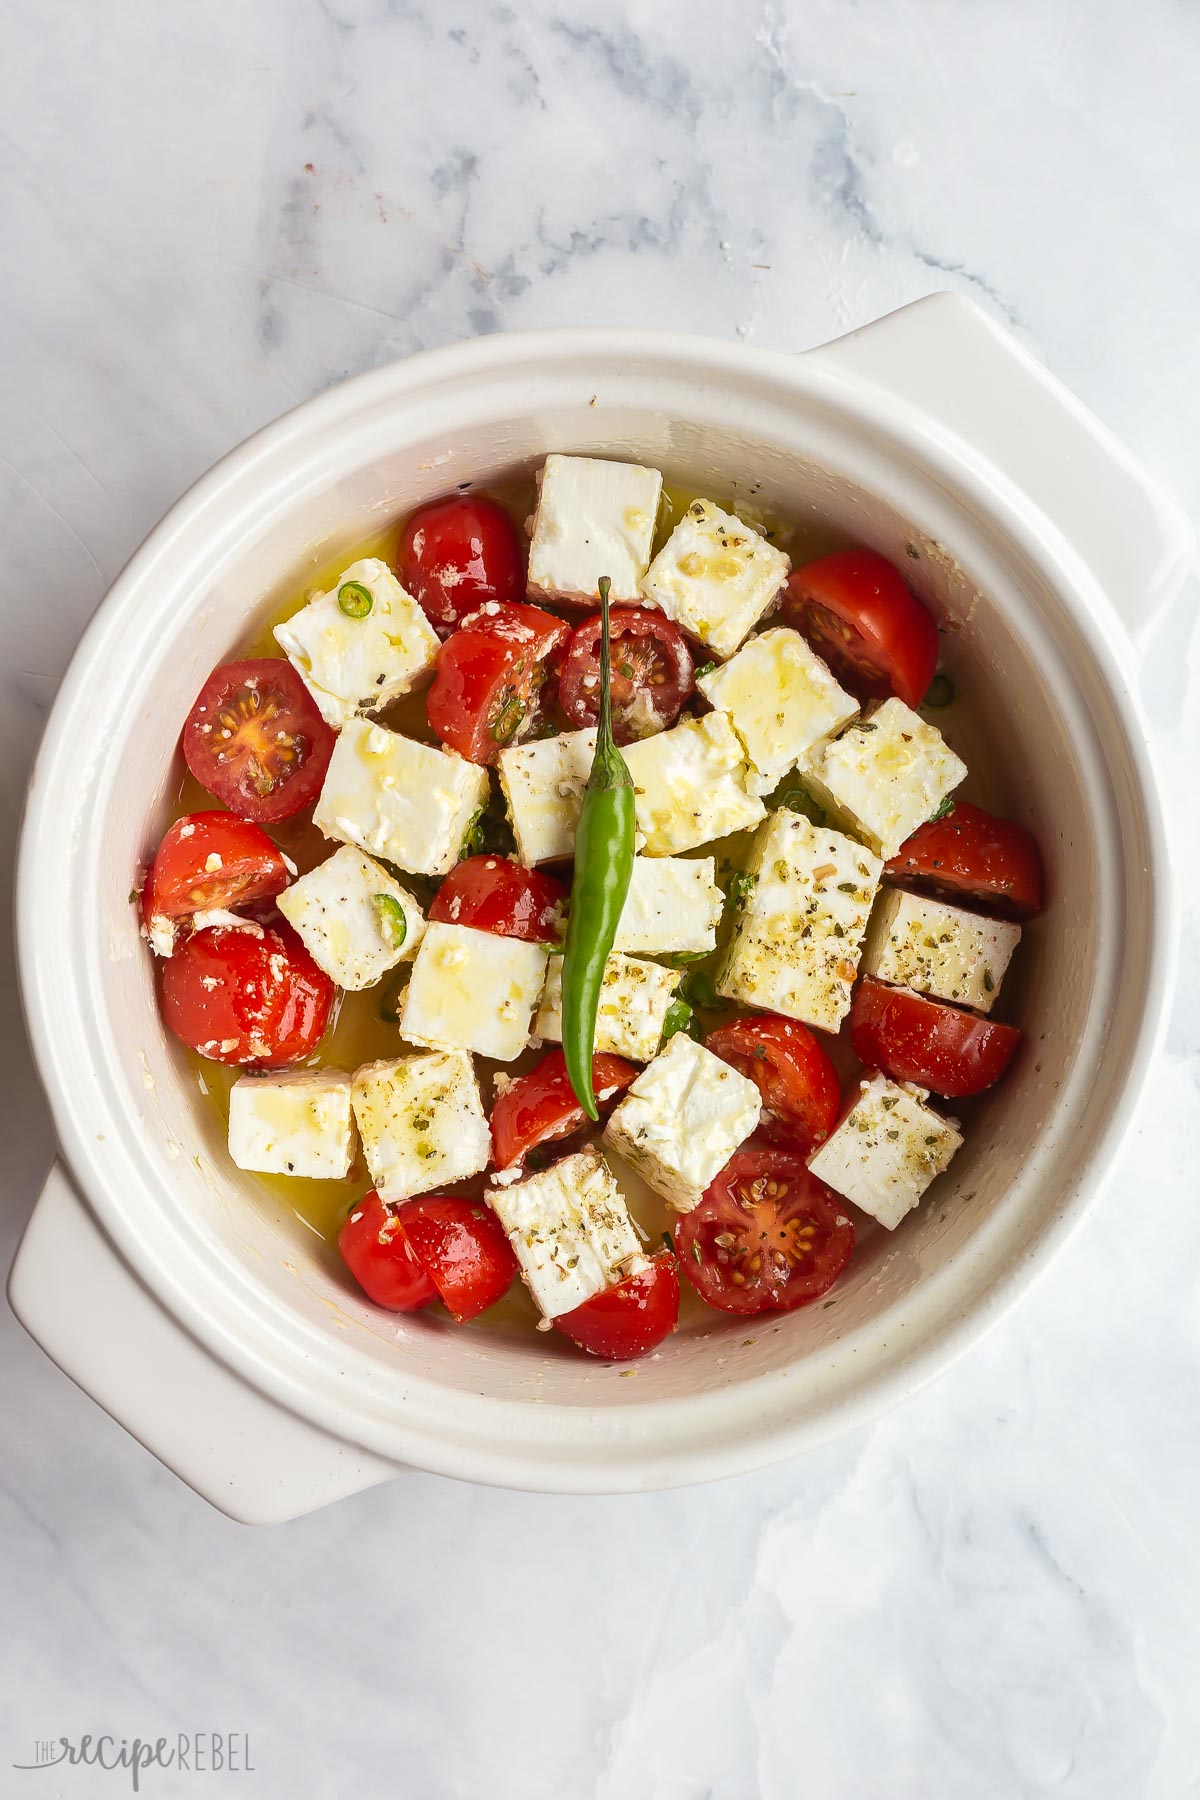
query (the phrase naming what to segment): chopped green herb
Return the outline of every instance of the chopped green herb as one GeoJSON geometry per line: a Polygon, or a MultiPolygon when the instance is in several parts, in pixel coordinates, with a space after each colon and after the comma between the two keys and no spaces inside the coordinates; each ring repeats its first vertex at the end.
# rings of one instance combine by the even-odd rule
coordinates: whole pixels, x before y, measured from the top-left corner
{"type": "Polygon", "coordinates": [[[744,870],[734,875],[730,883],[727,896],[729,904],[734,907],[741,907],[748,896],[752,893],[757,882],[757,876],[744,870]]]}
{"type": "Polygon", "coordinates": [[[927,706],[940,709],[950,706],[955,700],[956,692],[953,682],[946,674],[939,672],[934,677],[926,693],[924,703],[927,706]]]}
{"type": "Polygon", "coordinates": [[[527,709],[526,703],[522,696],[507,689],[502,698],[502,704],[490,728],[490,734],[493,740],[499,743],[507,743],[511,741],[525,716],[527,709]]]}
{"type": "Polygon", "coordinates": [[[392,949],[398,950],[403,947],[407,934],[407,920],[403,906],[393,895],[375,894],[370,899],[377,913],[382,933],[392,949]]]}
{"type": "Polygon", "coordinates": [[[366,618],[372,611],[374,602],[370,589],[358,581],[348,581],[342,583],[337,592],[337,601],[339,609],[346,617],[358,620],[366,618]]]}
{"type": "Polygon", "coordinates": [[[719,665],[716,660],[711,660],[696,668],[694,673],[697,680],[715,671],[719,665]]]}
{"type": "Polygon", "coordinates": [[[662,1039],[663,1044],[680,1032],[690,1032],[694,1021],[692,1008],[684,999],[674,999],[665,1014],[662,1039]]]}
{"type": "Polygon", "coordinates": [[[947,796],[931,816],[928,822],[937,822],[953,814],[955,807],[955,802],[952,797],[947,796]]]}

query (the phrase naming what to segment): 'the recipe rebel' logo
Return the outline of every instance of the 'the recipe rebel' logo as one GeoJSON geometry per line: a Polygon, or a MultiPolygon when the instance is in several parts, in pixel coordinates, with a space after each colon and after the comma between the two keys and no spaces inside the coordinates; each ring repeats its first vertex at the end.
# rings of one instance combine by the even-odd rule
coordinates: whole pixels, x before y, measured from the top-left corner
{"type": "Polygon", "coordinates": [[[133,1793],[141,1792],[141,1776],[151,1769],[172,1770],[191,1774],[255,1772],[247,1733],[181,1733],[172,1738],[160,1737],[152,1741],[87,1734],[74,1741],[64,1736],[35,1742],[33,1761],[12,1763],[14,1769],[25,1772],[72,1766],[94,1767],[113,1772],[126,1771],[133,1793]]]}

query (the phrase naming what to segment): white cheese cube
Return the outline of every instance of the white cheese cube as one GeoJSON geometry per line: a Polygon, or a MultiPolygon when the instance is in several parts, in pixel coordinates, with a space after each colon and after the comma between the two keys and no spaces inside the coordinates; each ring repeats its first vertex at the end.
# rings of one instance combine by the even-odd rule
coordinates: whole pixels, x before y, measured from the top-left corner
{"type": "MultiPolygon", "coordinates": [[[[368,557],[349,566],[330,590],[319,595],[274,631],[275,637],[306,684],[326,722],[338,729],[358,713],[372,712],[411,691],[432,674],[440,641],[422,609],[382,560],[368,557]],[[347,582],[367,590],[371,603],[364,617],[348,616],[339,603],[339,592],[347,582]]],[[[353,596],[351,604],[361,604],[361,596],[353,596]]]]}
{"type": "Polygon", "coordinates": [[[589,1147],[518,1183],[489,1189],[487,1198],[506,1231],[529,1290],[545,1318],[552,1319],[568,1313],[633,1272],[644,1260],[643,1246],[615,1178],[598,1150],[589,1147]]]}
{"type": "Polygon", "coordinates": [[[342,990],[359,991],[375,986],[395,966],[414,957],[426,926],[419,902],[386,869],[353,846],[345,845],[279,895],[276,904],[298,933],[315,962],[342,990]]]}
{"type": "Polygon", "coordinates": [[[544,861],[569,857],[573,854],[576,825],[595,753],[597,733],[592,727],[503,749],[498,757],[498,771],[521,861],[529,867],[544,861]]]}
{"type": "Polygon", "coordinates": [[[891,1230],[915,1207],[934,1178],[947,1167],[963,1141],[954,1124],[925,1104],[925,1091],[912,1085],[895,1083],[880,1073],[863,1080],[852,1104],[833,1133],[809,1159],[808,1168],[819,1180],[878,1220],[880,1224],[891,1230]]]}
{"type": "Polygon", "coordinates": [[[715,860],[711,858],[638,857],[634,860],[627,898],[617,928],[613,949],[647,955],[698,954],[714,949],[723,906],[723,895],[715,880],[715,860]]]}
{"type": "Polygon", "coordinates": [[[886,887],[871,925],[863,958],[863,970],[882,980],[986,1013],[990,1011],[1013,953],[1021,937],[1021,927],[1008,921],[986,918],[934,899],[886,887]]]}
{"type": "Polygon", "coordinates": [[[612,602],[637,602],[640,582],[649,564],[662,486],[661,473],[638,465],[579,456],[548,455],[541,475],[528,564],[529,591],[555,600],[597,603],[599,578],[610,576],[612,602]]]}
{"type": "Polygon", "coordinates": [[[470,826],[488,800],[489,786],[487,769],[362,719],[353,719],[343,726],[312,818],[327,838],[352,844],[413,874],[444,875],[455,865],[470,826]]]}
{"type": "Polygon", "coordinates": [[[548,952],[544,946],[452,923],[433,922],[427,925],[404,996],[400,1016],[400,1033],[411,1042],[472,1051],[498,1061],[511,1061],[527,1047],[531,1017],[543,988],[548,952]]]}
{"type": "Polygon", "coordinates": [[[965,763],[946,745],[939,731],[893,696],[830,741],[815,747],[802,766],[803,780],[826,810],[886,859],[894,855],[904,841],[933,814],[968,772],[965,763]]]}
{"type": "Polygon", "coordinates": [[[817,741],[836,732],[858,714],[859,707],[799,632],[778,626],[749,639],[730,661],[698,679],[697,686],[714,707],[728,715],[745,748],[753,774],[748,784],[753,791],[768,793],[817,741]]]}
{"type": "Polygon", "coordinates": [[[640,588],[644,599],[722,658],[730,657],[775,601],[789,574],[789,557],[750,526],[704,499],[693,501],[650,566],[640,588]]]}
{"type": "Polygon", "coordinates": [[[353,1077],[352,1102],[370,1175],[379,1196],[392,1202],[447,1186],[485,1170],[491,1155],[491,1138],[470,1056],[463,1052],[439,1050],[392,1060],[377,1061],[360,1067],[353,1077]]]}
{"type": "Polygon", "coordinates": [[[708,1185],[758,1123],[761,1111],[760,1092],[753,1082],[682,1032],[672,1037],[663,1051],[634,1081],[609,1118],[604,1137],[677,1211],[689,1211],[697,1205],[708,1185]]]}
{"type": "Polygon", "coordinates": [[[862,845],[835,831],[813,826],[805,817],[780,809],[758,831],[747,865],[739,912],[715,985],[723,996],[760,1009],[773,1011],[834,1033],[849,1007],[863,940],[882,869],[881,860],[862,845]]]}
{"type": "Polygon", "coordinates": [[[234,1164],[243,1170],[316,1179],[343,1179],[348,1176],[355,1155],[356,1137],[351,1112],[351,1076],[345,1071],[324,1068],[293,1070],[239,1078],[229,1092],[228,1149],[234,1164]]]}
{"type": "Polygon", "coordinates": [[[685,718],[669,730],[624,747],[622,752],[634,783],[637,825],[649,856],[673,855],[757,824],[766,812],[761,798],[746,791],[747,765],[740,741],[724,713],[712,713],[700,718],[685,718]]]}
{"type": "MultiPolygon", "coordinates": [[[[615,952],[606,961],[599,1002],[594,1046],[595,1052],[609,1052],[637,1062],[647,1063],[657,1054],[670,1007],[684,972],[615,952]]],[[[562,955],[552,955],[533,1031],[539,1037],[559,1043],[562,1038],[562,955]]]]}

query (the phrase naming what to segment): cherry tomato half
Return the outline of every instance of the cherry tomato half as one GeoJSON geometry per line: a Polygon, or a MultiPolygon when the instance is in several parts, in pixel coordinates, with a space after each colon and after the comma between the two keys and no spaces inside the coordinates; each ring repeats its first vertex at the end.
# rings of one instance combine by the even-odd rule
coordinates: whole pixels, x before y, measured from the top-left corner
{"type": "MultiPolygon", "coordinates": [[[[612,722],[616,743],[626,744],[653,734],[674,724],[694,685],[692,656],[681,633],[661,612],[633,607],[613,607],[610,616],[612,722]]],[[[584,620],[571,634],[559,680],[559,701],[565,715],[575,727],[595,726],[599,717],[601,615],[584,620]]]]}
{"type": "Polygon", "coordinates": [[[312,803],[321,789],[335,742],[335,733],[324,721],[301,678],[289,662],[281,658],[261,658],[226,664],[212,672],[190,712],[182,734],[186,764],[197,781],[235,814],[267,825],[288,818],[312,803]]]}
{"type": "Polygon", "coordinates": [[[277,926],[214,926],[195,933],[163,966],[162,1011],[166,1026],[183,1042],[208,1059],[239,1066],[281,1067],[310,1056],[327,1029],[334,998],[334,985],[310,957],[297,935],[282,923],[277,926]]]}
{"type": "Polygon", "coordinates": [[[491,1306],[508,1290],[517,1271],[517,1261],[497,1216],[481,1201],[449,1197],[422,1197],[402,1202],[394,1211],[410,1246],[457,1324],[465,1323],[491,1306]]]}
{"type": "Polygon", "coordinates": [[[674,1241],[682,1268],[703,1299],[718,1310],[746,1315],[772,1310],[791,1310],[824,1295],[849,1262],[855,1243],[855,1228],[834,1194],[811,1174],[800,1156],[751,1141],[719,1173],[695,1209],[678,1221],[674,1241]]]}
{"type": "Polygon", "coordinates": [[[973,900],[1015,919],[1027,919],[1040,911],[1043,904],[1043,871],[1037,844],[1027,829],[1012,821],[1001,819],[970,803],[960,800],[944,818],[926,822],[907,840],[886,866],[886,876],[953,900],[973,900]]]}
{"type": "Polygon", "coordinates": [[[174,937],[176,926],[201,911],[229,910],[277,895],[288,885],[289,873],[281,853],[259,827],[228,812],[193,813],[173,822],[162,839],[142,889],[141,906],[147,933],[157,946],[174,937]]]}
{"type": "Polygon", "coordinates": [[[646,1267],[553,1321],[555,1328],[586,1352],[614,1361],[631,1360],[652,1350],[674,1330],[678,1322],[680,1291],[675,1255],[665,1250],[652,1257],[646,1267]]]}
{"type": "Polygon", "coordinates": [[[431,921],[453,923],[533,942],[556,942],[561,935],[568,892],[563,884],[538,870],[529,870],[500,856],[485,853],[460,861],[441,884],[427,914],[431,921]]]}
{"type": "Polygon", "coordinates": [[[807,1156],[826,1139],[837,1121],[841,1103],[840,1083],[831,1059],[810,1029],[796,1021],[767,1013],[740,1018],[714,1029],[704,1041],[708,1049],[758,1084],[765,1108],[757,1131],[764,1140],[807,1156]]]}
{"type": "Polygon", "coordinates": [[[506,602],[521,599],[525,591],[525,559],[519,534],[512,520],[497,503],[484,495],[464,494],[435,501],[414,513],[405,526],[401,542],[398,573],[401,583],[418,601],[440,635],[447,635],[486,600],[506,602]]]}
{"type": "Polygon", "coordinates": [[[426,703],[429,724],[444,744],[468,759],[483,764],[495,762],[500,750],[520,737],[528,728],[545,673],[545,658],[568,636],[567,624],[541,609],[523,604],[511,604],[473,613],[442,645],[426,703]]]}
{"type": "Polygon", "coordinates": [[[882,698],[894,693],[911,708],[919,706],[935,673],[938,653],[937,625],[931,613],[915,598],[897,570],[875,551],[861,549],[838,552],[801,567],[789,577],[779,617],[804,635],[837,676],[858,698],[882,698]]]}
{"type": "MultiPolygon", "coordinates": [[[[537,1145],[569,1135],[587,1125],[587,1119],[573,1092],[562,1050],[551,1051],[526,1073],[511,1080],[496,1099],[491,1116],[495,1166],[502,1169],[520,1162],[537,1145]]],[[[593,1088],[601,1105],[625,1090],[639,1074],[636,1066],[615,1055],[601,1052],[593,1057],[593,1088]]]]}
{"type": "Polygon", "coordinates": [[[959,1098],[976,1094],[995,1084],[1006,1071],[1022,1035],[1017,1028],[866,977],[855,993],[850,1014],[851,1041],[856,1055],[869,1069],[879,1069],[896,1081],[916,1083],[946,1097],[959,1098]]]}
{"type": "Polygon", "coordinates": [[[395,1212],[388,1209],[373,1190],[353,1206],[338,1234],[339,1249],[348,1268],[370,1299],[379,1305],[397,1312],[415,1311],[438,1299],[437,1290],[414,1251],[395,1212]]]}

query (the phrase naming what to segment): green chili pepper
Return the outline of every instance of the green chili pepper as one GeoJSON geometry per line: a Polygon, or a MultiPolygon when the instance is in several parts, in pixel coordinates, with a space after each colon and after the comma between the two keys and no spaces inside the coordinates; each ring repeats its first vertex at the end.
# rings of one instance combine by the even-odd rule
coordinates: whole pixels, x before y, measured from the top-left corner
{"type": "Polygon", "coordinates": [[[339,608],[345,616],[355,619],[362,619],[368,616],[373,608],[373,597],[370,589],[360,582],[352,580],[341,584],[338,590],[337,599],[339,608]]]}
{"type": "Polygon", "coordinates": [[[407,921],[403,906],[394,896],[379,893],[371,896],[372,903],[378,915],[382,932],[392,948],[398,950],[403,946],[407,935],[407,921]]]}
{"type": "Polygon", "coordinates": [[[411,968],[405,964],[380,992],[379,1005],[379,1013],[382,1020],[390,1024],[399,1024],[402,1001],[411,975],[411,968]]]}
{"type": "Polygon", "coordinates": [[[577,826],[571,902],[562,976],[562,1043],[567,1070],[575,1096],[591,1121],[599,1118],[592,1082],[592,1062],[601,983],[630,883],[635,847],[635,804],[632,777],[612,737],[610,691],[609,577],[598,582],[602,619],[600,658],[600,706],[597,744],[577,826]]]}
{"type": "Polygon", "coordinates": [[[954,702],[956,692],[953,682],[945,673],[939,672],[933,677],[922,704],[935,708],[945,708],[954,702]]]}

